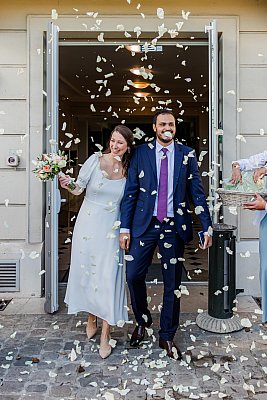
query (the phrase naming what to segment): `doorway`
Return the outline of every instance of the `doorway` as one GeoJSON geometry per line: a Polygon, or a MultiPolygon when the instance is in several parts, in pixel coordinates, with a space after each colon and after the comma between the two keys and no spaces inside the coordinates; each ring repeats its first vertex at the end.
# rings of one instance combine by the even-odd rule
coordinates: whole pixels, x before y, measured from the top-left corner
{"type": "MultiPolygon", "coordinates": [[[[208,105],[209,101],[208,41],[206,37],[197,38],[193,36],[188,40],[182,40],[178,43],[163,41],[147,48],[143,45],[114,43],[108,42],[100,45],[99,42],[75,41],[61,40],[59,50],[59,146],[67,152],[71,161],[68,166],[69,173],[76,178],[80,166],[92,153],[99,150],[100,146],[105,146],[110,133],[117,124],[124,123],[135,132],[136,146],[155,136],[152,129],[152,116],[159,108],[166,107],[171,108],[177,117],[177,129],[176,138],[181,142],[194,148],[198,157],[208,151],[209,145],[208,105]]],[[[70,258],[72,232],[76,217],[82,201],[82,195],[74,196],[63,190],[61,196],[63,200],[59,217],[59,282],[64,285],[67,283],[70,258]]],[[[207,252],[198,251],[197,231],[201,230],[197,219],[194,219],[194,241],[186,247],[183,280],[193,282],[207,281],[208,271],[207,252]]],[[[147,281],[161,280],[161,269],[158,259],[154,257],[153,264],[149,271],[147,281]]],[[[208,171],[208,158],[204,158],[200,170],[208,171]]],[[[206,193],[208,197],[209,182],[203,178],[206,193]]]]}

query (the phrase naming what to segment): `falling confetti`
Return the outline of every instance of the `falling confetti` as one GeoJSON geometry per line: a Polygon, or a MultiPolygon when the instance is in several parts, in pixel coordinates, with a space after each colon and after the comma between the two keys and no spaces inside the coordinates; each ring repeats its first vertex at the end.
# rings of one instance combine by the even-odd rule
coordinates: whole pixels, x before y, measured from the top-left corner
{"type": "Polygon", "coordinates": [[[157,17],[160,19],[164,19],[164,10],[161,8],[157,8],[157,17]]]}
{"type": "Polygon", "coordinates": [[[54,20],[58,19],[58,14],[56,10],[57,9],[52,9],[51,12],[51,19],[54,20]]]}
{"type": "Polygon", "coordinates": [[[34,259],[35,259],[37,258],[41,255],[35,251],[33,251],[29,254],[29,258],[34,259]]]}
{"type": "Polygon", "coordinates": [[[240,253],[240,255],[242,258],[246,258],[250,257],[251,253],[250,255],[250,251],[246,251],[245,253],[240,253]]]}
{"type": "Polygon", "coordinates": [[[184,12],[186,11],[182,10],[182,18],[186,20],[188,20],[189,14],[190,16],[190,11],[184,12]]]}

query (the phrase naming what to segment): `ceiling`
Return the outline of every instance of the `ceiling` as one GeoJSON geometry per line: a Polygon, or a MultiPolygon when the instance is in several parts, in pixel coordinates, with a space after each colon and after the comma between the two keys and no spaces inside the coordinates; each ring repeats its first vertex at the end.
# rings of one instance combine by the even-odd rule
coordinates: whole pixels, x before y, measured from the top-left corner
{"type": "Polygon", "coordinates": [[[162,44],[160,51],[150,51],[146,53],[133,53],[124,46],[120,48],[118,44],[101,44],[95,43],[90,45],[82,43],[70,44],[64,43],[59,52],[60,72],[60,101],[67,101],[78,106],[93,110],[100,111],[107,110],[112,106],[114,110],[123,108],[140,110],[145,107],[148,111],[153,112],[153,107],[166,105],[171,108],[175,107],[184,108],[191,106],[206,107],[208,100],[208,47],[206,43],[198,45],[185,45],[178,47],[174,44],[162,44]],[[149,68],[151,79],[146,79],[134,75],[129,71],[132,67],[142,67],[149,68]],[[153,85],[141,90],[136,89],[129,84],[129,79],[133,82],[146,82],[153,85]],[[144,91],[149,93],[146,98],[137,99],[134,93],[144,91]],[[126,85],[130,90],[123,90],[126,85]]]}

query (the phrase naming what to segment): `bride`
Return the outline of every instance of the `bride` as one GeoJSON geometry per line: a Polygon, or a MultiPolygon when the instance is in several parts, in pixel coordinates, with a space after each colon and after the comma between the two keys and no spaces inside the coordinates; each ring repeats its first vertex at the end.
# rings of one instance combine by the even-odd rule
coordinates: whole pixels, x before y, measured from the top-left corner
{"type": "Polygon", "coordinates": [[[97,329],[97,317],[103,319],[99,353],[102,358],[108,357],[111,353],[110,338],[110,325],[116,325],[128,320],[126,292],[125,288],[124,267],[123,256],[119,248],[120,204],[124,191],[130,157],[133,147],[134,138],[130,129],[123,125],[119,125],[114,128],[109,140],[107,150],[103,153],[96,153],[89,157],[83,165],[80,171],[73,191],[68,186],[71,178],[67,175],[59,176],[60,185],[75,195],[80,195],[85,188],[86,193],[76,221],[73,233],[70,270],[65,300],[68,306],[68,314],[75,314],[80,311],[85,311],[89,313],[86,331],[89,339],[96,335],[97,329]]]}

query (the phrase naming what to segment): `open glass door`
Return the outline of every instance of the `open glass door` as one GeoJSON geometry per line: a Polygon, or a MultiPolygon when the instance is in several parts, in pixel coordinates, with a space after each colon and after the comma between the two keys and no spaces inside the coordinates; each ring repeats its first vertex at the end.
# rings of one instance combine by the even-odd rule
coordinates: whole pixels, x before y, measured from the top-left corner
{"type": "MultiPolygon", "coordinates": [[[[44,308],[47,313],[52,313],[58,310],[58,215],[60,208],[60,197],[57,178],[52,181],[46,182],[46,206],[45,229],[45,297],[46,299],[44,308]]],[[[58,27],[52,23],[49,23],[46,38],[46,49],[45,70],[46,74],[44,94],[45,94],[45,101],[46,125],[44,130],[45,144],[46,152],[56,152],[58,149],[58,67],[58,27]]]]}
{"type": "Polygon", "coordinates": [[[212,207],[213,213],[212,211],[213,222],[218,223],[218,212],[213,211],[217,201],[216,194],[216,190],[219,186],[219,163],[218,138],[220,131],[218,125],[218,100],[219,96],[218,77],[218,35],[216,21],[212,20],[209,25],[205,27],[205,32],[208,32],[209,44],[209,169],[214,172],[209,178],[209,197],[213,200],[209,203],[212,207]]]}

